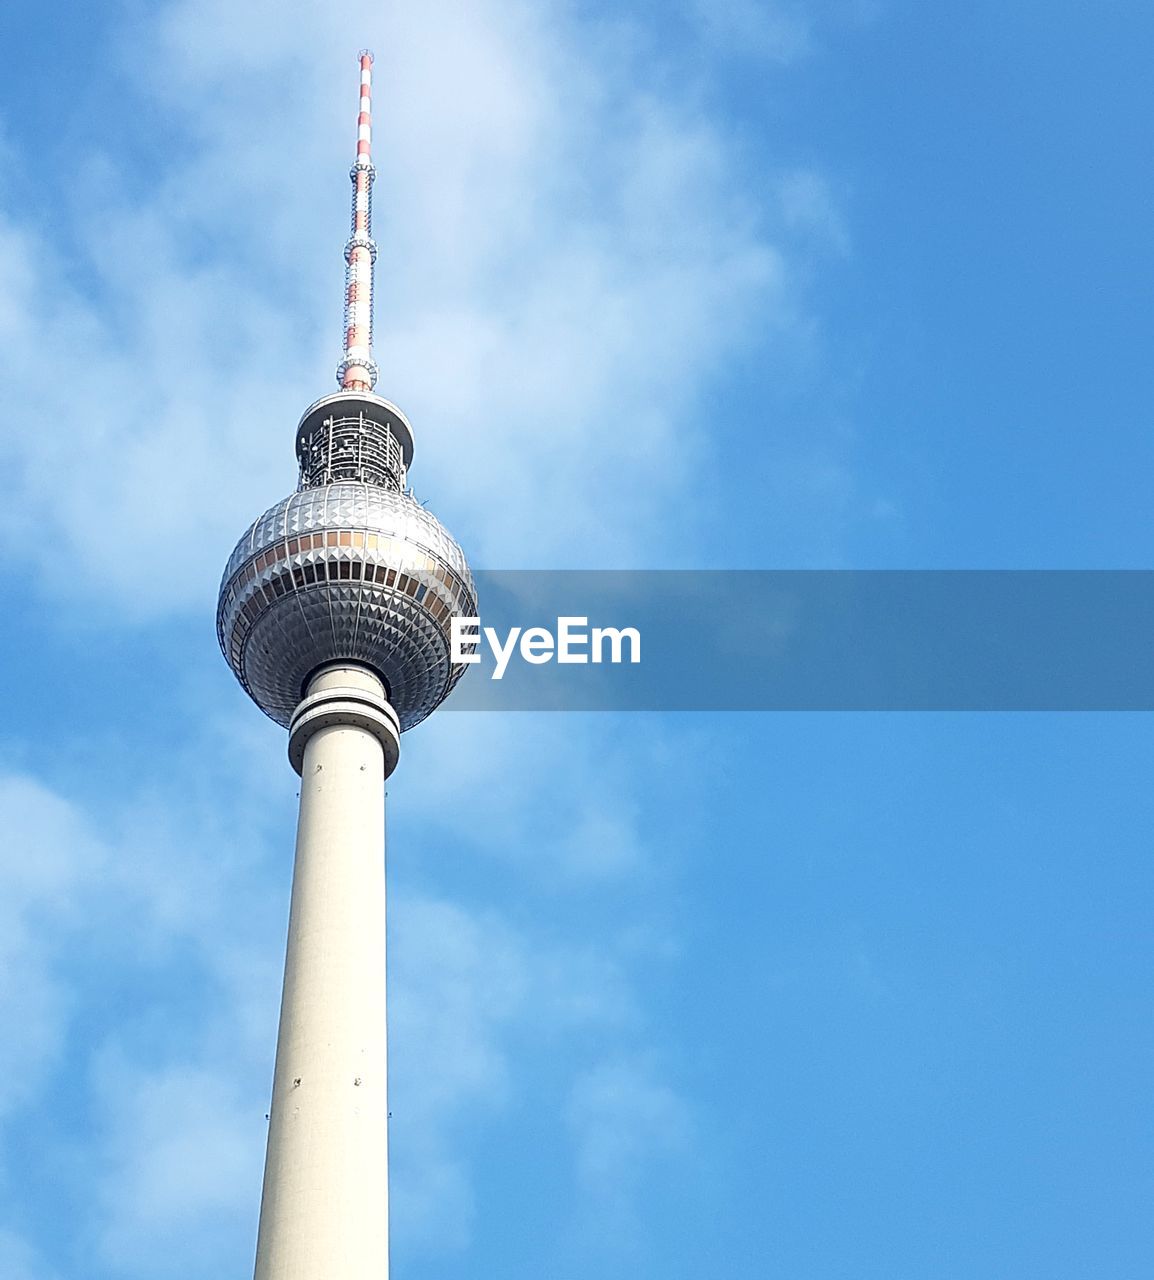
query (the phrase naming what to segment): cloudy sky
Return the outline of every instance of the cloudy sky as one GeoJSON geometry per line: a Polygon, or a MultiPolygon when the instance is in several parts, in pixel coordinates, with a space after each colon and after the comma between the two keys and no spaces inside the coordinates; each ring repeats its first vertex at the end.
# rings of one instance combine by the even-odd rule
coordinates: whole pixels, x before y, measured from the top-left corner
{"type": "MultiPolygon", "coordinates": [[[[3,707],[0,744],[0,1275],[7,1280],[124,1280],[246,1275],[251,1267],[282,960],[296,791],[281,732],[245,700],[217,653],[212,619],[220,567],[245,524],[294,485],[292,435],[301,409],[335,384],[358,49],[376,50],[379,387],[415,421],[417,487],[481,567],[1137,568],[1151,563],[1153,220],[1149,133],[1154,18],[1139,0],[951,6],[938,0],[431,0],[409,5],[329,0],[63,0],[0,10],[0,388],[3,417],[3,707]]],[[[409,735],[390,792],[394,1269],[400,1280],[730,1277],[734,1280],[1131,1280],[1154,1263],[1150,1005],[1154,741],[1142,715],[469,715],[447,709],[409,735]]]]}

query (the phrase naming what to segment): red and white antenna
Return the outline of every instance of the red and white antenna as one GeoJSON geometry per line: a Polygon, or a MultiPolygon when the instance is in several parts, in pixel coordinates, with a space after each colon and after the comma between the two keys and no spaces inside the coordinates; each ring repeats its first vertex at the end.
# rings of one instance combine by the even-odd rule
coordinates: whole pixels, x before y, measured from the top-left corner
{"type": "Polygon", "coordinates": [[[344,357],[337,370],[337,379],[342,389],[354,391],[372,391],[379,373],[371,355],[372,341],[373,294],[376,247],[372,239],[372,189],[375,173],[371,158],[371,88],[373,56],[367,49],[360,52],[360,93],[356,160],[350,172],[353,185],[352,204],[352,234],[345,248],[346,270],[345,337],[344,357]]]}

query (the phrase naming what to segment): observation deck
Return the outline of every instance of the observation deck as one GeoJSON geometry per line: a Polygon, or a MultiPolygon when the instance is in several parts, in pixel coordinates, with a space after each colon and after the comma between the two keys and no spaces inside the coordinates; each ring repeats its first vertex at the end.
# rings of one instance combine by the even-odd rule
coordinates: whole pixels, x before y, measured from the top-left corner
{"type": "Polygon", "coordinates": [[[354,481],[398,492],[403,492],[414,452],[413,430],[405,415],[393,404],[371,393],[343,390],[322,398],[309,407],[301,418],[296,435],[296,454],[299,466],[298,490],[344,481],[354,481]]]}

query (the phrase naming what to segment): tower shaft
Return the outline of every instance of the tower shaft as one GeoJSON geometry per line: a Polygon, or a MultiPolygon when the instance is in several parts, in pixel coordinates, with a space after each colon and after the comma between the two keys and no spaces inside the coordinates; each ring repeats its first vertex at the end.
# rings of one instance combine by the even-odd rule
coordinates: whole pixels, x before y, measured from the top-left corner
{"type": "Polygon", "coordinates": [[[255,1280],[386,1280],[388,1269],[387,1092],[385,960],[384,781],[397,762],[399,731],[379,678],[358,664],[331,664],[313,678],[290,726],[290,758],[301,775],[300,805],[286,961],[255,1272],[255,1280]]]}

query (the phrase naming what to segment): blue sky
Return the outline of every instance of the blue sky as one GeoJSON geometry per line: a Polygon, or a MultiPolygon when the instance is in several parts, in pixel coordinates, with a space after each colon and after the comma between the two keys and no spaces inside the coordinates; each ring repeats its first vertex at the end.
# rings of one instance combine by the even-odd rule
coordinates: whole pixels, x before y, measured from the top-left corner
{"type": "MultiPolygon", "coordinates": [[[[1149,70],[1154,19],[1139,3],[956,6],[847,0],[579,4],[436,0],[417,6],[180,0],[0,13],[0,395],[5,405],[5,713],[0,742],[0,1274],[10,1280],[111,1280],[245,1274],[251,1266],[286,912],[295,791],[281,732],[247,703],[216,652],[212,621],[218,572],[242,527],[293,485],[292,432],[301,409],[329,388],[337,355],[356,50],[377,51],[380,387],[415,420],[415,485],[482,567],[1144,567],[1151,559],[1149,70]]],[[[1151,744],[1143,715],[465,715],[445,711],[409,735],[390,789],[394,1262],[397,1277],[731,1277],[738,1280],[1130,1280],[1152,1264],[1151,744]]]]}

